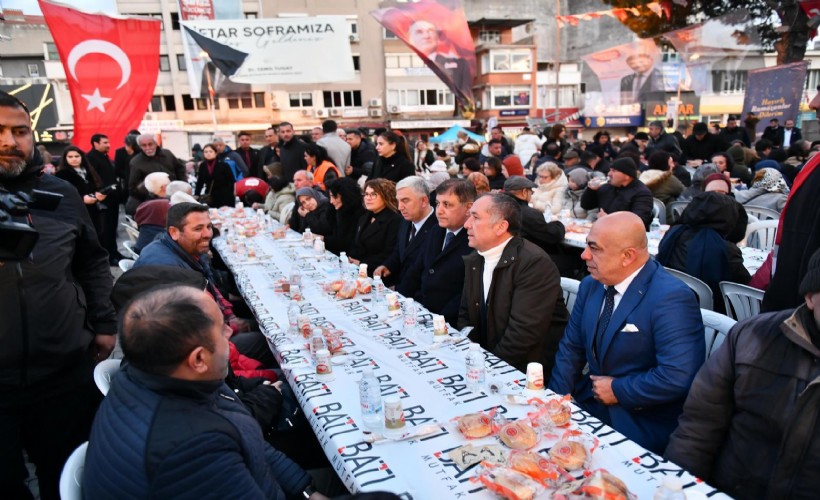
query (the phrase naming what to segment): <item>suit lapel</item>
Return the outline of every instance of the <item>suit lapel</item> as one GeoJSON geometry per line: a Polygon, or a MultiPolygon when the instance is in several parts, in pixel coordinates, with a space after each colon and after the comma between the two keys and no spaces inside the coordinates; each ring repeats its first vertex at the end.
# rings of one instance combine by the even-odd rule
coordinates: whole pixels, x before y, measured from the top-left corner
{"type": "MultiPolygon", "coordinates": [[[[586,349],[588,353],[593,353],[593,344],[598,321],[604,300],[605,290],[603,285],[595,280],[595,285],[588,296],[585,306],[585,313],[582,322],[582,331],[586,332],[585,341],[586,349]]],[[[589,356],[593,363],[597,363],[593,356],[589,356]]]]}

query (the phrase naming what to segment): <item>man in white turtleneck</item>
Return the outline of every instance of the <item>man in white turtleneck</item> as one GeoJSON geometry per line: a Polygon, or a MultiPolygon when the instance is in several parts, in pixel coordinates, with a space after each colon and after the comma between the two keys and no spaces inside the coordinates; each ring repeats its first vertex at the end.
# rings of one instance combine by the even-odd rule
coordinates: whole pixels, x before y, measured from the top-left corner
{"type": "Polygon", "coordinates": [[[465,277],[458,327],[474,326],[469,338],[523,372],[530,361],[544,364],[544,373],[550,373],[554,360],[554,356],[568,318],[560,285],[560,275],[554,263],[542,249],[518,236],[521,223],[521,209],[513,198],[499,193],[483,195],[471,206],[470,215],[465,224],[469,246],[478,251],[465,257],[465,277]]]}

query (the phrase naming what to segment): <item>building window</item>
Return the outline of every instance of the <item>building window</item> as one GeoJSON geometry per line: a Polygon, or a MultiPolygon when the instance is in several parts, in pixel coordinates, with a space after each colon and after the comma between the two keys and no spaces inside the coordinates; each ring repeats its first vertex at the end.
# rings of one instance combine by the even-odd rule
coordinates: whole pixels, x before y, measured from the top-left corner
{"type": "Polygon", "coordinates": [[[398,40],[399,38],[394,33],[389,30],[385,29],[383,29],[383,38],[386,40],[398,40]]]}
{"type": "Polygon", "coordinates": [[[165,111],[172,112],[176,111],[176,105],[175,100],[173,95],[165,95],[164,97],[163,95],[164,107],[165,111]]]}
{"type": "Polygon", "coordinates": [[[176,31],[180,30],[180,18],[178,13],[171,13],[172,30],[176,30],[176,31]]]}
{"type": "Polygon", "coordinates": [[[808,91],[814,91],[820,83],[820,70],[816,69],[809,69],[807,72],[806,80],[804,89],[808,91]]]}
{"type": "Polygon", "coordinates": [[[230,109],[240,109],[240,103],[238,98],[228,98],[227,100],[229,108],[230,109]]]}
{"type": "Polygon", "coordinates": [[[184,54],[178,54],[176,57],[177,64],[179,71],[185,71],[187,70],[186,59],[184,54]]]}
{"type": "Polygon", "coordinates": [[[531,100],[531,87],[494,87],[491,89],[492,97],[492,108],[529,108],[531,100]]]}
{"type": "Polygon", "coordinates": [[[251,95],[240,97],[240,101],[243,109],[249,109],[254,107],[253,104],[253,97],[251,95]]]}
{"type": "Polygon", "coordinates": [[[160,71],[166,72],[170,71],[170,64],[169,57],[166,55],[160,55],[159,58],[160,67],[160,71]]]}
{"type": "Polygon", "coordinates": [[[293,108],[308,107],[313,107],[312,93],[308,92],[290,92],[289,95],[289,106],[293,108]]]}
{"type": "Polygon", "coordinates": [[[501,36],[499,30],[480,30],[479,33],[479,42],[487,44],[501,44],[501,36]]]}
{"type": "Polygon", "coordinates": [[[353,55],[352,57],[354,70],[356,71],[360,71],[360,56],[358,55],[353,55]]]}
{"type": "Polygon", "coordinates": [[[59,60],[59,54],[57,50],[54,42],[45,42],[45,60],[55,61],[59,60]]]}
{"type": "MultiPolygon", "coordinates": [[[[559,88],[559,96],[557,108],[569,108],[578,106],[577,100],[578,90],[577,86],[573,85],[561,85],[559,88]]],[[[537,103],[536,104],[538,108],[556,108],[555,89],[553,85],[547,86],[539,86],[538,89],[537,103]]]]}
{"type": "Polygon", "coordinates": [[[452,107],[454,104],[454,95],[447,89],[388,89],[387,96],[387,104],[391,106],[413,107],[420,106],[445,106],[452,107]]]}
{"type": "Polygon", "coordinates": [[[265,93],[263,92],[254,92],[253,95],[254,107],[259,108],[265,108],[265,93]]]}
{"type": "Polygon", "coordinates": [[[152,96],[149,107],[149,112],[162,112],[162,96],[152,96]]]}
{"type": "Polygon", "coordinates": [[[323,102],[325,108],[352,107],[361,107],[362,105],[361,91],[357,90],[352,91],[323,91],[323,102]]]}
{"type": "Polygon", "coordinates": [[[256,12],[247,12],[249,13],[245,13],[245,18],[248,19],[257,19],[258,15],[256,12]]]}
{"type": "Polygon", "coordinates": [[[208,99],[202,98],[197,98],[199,99],[195,99],[196,107],[197,110],[209,110],[208,99]]]}
{"type": "Polygon", "coordinates": [[[30,77],[39,77],[40,75],[39,66],[36,64],[29,64],[27,65],[28,71],[28,73],[30,77]]]}
{"type": "Polygon", "coordinates": [[[187,94],[184,94],[180,97],[182,97],[183,109],[188,111],[193,110],[195,109],[194,104],[194,102],[191,96],[187,94]]]}
{"type": "Polygon", "coordinates": [[[532,69],[532,52],[528,49],[511,49],[507,50],[495,50],[491,51],[490,55],[492,67],[492,72],[530,72],[532,69]]]}
{"type": "Polygon", "coordinates": [[[743,70],[738,71],[722,70],[712,70],[712,77],[713,91],[717,94],[734,94],[746,92],[747,71],[743,70]]]}

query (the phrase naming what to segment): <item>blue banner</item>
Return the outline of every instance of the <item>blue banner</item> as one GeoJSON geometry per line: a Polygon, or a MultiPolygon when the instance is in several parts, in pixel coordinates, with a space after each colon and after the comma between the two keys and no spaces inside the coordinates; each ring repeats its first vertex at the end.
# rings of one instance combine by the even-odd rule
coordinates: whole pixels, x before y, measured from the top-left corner
{"type": "Polygon", "coordinates": [[[757,125],[757,133],[762,132],[772,119],[778,119],[782,125],[788,119],[796,119],[798,114],[808,65],[807,60],[748,72],[748,81],[743,108],[744,117],[750,111],[755,113],[760,120],[757,125]]]}

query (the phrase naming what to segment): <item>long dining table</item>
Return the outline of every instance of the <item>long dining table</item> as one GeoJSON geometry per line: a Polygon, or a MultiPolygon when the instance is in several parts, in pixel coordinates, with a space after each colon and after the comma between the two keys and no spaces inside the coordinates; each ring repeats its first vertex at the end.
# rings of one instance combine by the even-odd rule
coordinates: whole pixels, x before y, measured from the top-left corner
{"type": "MultiPolygon", "coordinates": [[[[299,235],[289,230],[281,240],[272,237],[275,221],[259,221],[250,211],[224,210],[211,212],[215,224],[222,227],[222,235],[213,240],[213,247],[233,273],[240,292],[252,310],[329,461],[345,486],[352,492],[386,490],[408,499],[496,498],[475,476],[481,465],[464,462],[463,447],[470,445],[484,453],[509,453],[496,435],[468,440],[459,431],[455,419],[468,413],[485,412],[500,422],[525,419],[534,411],[532,393],[523,397],[527,376],[492,354],[482,350],[486,371],[486,384],[471,390],[465,379],[465,356],[472,342],[450,325],[447,337],[433,336],[432,314],[419,304],[415,304],[415,324],[389,315],[384,297],[373,292],[341,300],[328,290],[328,284],[351,271],[335,255],[306,246],[299,235]],[[299,310],[314,328],[328,328],[341,333],[342,350],[331,359],[332,375],[318,375],[306,338],[290,329],[287,313],[294,290],[281,286],[296,271],[301,275],[299,310]],[[368,431],[363,424],[358,387],[363,367],[372,367],[384,397],[398,397],[407,427],[400,434],[368,431]]],[[[542,430],[533,451],[545,456],[558,441],[568,435],[580,436],[591,451],[588,466],[571,474],[581,480],[590,470],[604,469],[622,480],[636,498],[650,498],[666,477],[678,478],[689,498],[727,498],[724,494],[667,460],[633,442],[573,404],[569,426],[542,430]]],[[[560,397],[548,391],[534,394],[543,401],[560,397]]],[[[536,498],[550,498],[546,492],[536,498]]]]}

